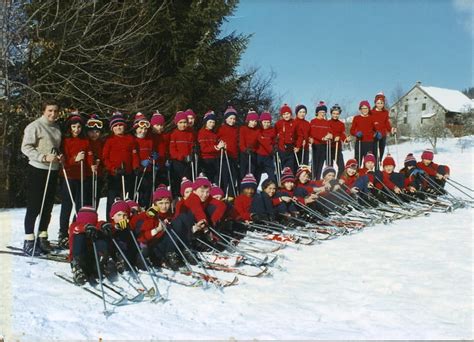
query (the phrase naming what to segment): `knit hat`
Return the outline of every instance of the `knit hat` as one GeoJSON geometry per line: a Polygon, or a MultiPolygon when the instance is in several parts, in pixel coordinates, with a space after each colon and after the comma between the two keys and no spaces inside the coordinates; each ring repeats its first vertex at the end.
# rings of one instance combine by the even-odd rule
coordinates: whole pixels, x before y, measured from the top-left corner
{"type": "Polygon", "coordinates": [[[371,161],[371,162],[375,163],[376,161],[375,155],[370,152],[368,152],[364,157],[364,165],[367,162],[371,161]]]}
{"type": "Polygon", "coordinates": [[[119,212],[123,212],[128,214],[126,215],[130,215],[130,210],[129,205],[124,201],[122,200],[118,200],[112,204],[109,214],[110,217],[112,217],[119,212]]]}
{"type": "Polygon", "coordinates": [[[203,121],[204,124],[208,122],[207,121],[211,120],[216,121],[216,116],[214,112],[215,111],[210,110],[204,114],[203,121]]]}
{"type": "Polygon", "coordinates": [[[249,187],[254,189],[255,191],[257,187],[257,182],[255,177],[250,173],[249,173],[245,175],[240,184],[240,186],[241,190],[242,190],[249,187]]]}
{"type": "Polygon", "coordinates": [[[383,101],[384,103],[385,101],[385,96],[383,92],[380,92],[376,94],[374,101],[375,104],[379,99],[383,101]]]}
{"type": "Polygon", "coordinates": [[[158,112],[160,111],[155,111],[152,115],[150,122],[152,126],[157,125],[164,125],[165,121],[165,120],[164,116],[160,113],[158,112]]]}
{"type": "Polygon", "coordinates": [[[391,165],[395,167],[395,161],[389,153],[384,159],[382,164],[383,166],[383,167],[391,165]]]}
{"type": "Polygon", "coordinates": [[[231,116],[234,115],[236,116],[237,115],[237,111],[231,106],[228,106],[224,113],[224,119],[226,119],[231,116]]]}
{"type": "Polygon", "coordinates": [[[348,168],[356,168],[356,169],[358,168],[358,164],[356,159],[350,159],[346,162],[345,166],[346,170],[348,168]]]}
{"type": "Polygon", "coordinates": [[[180,192],[181,196],[184,196],[184,193],[187,188],[193,188],[193,182],[191,182],[188,178],[184,177],[183,176],[180,187],[180,192]]]}
{"type": "Polygon", "coordinates": [[[148,123],[148,128],[150,124],[150,123],[143,113],[139,112],[137,113],[136,113],[133,124],[133,129],[135,129],[140,126],[140,122],[144,122],[144,124],[148,123]]]}
{"type": "Polygon", "coordinates": [[[288,104],[285,103],[280,109],[280,115],[283,115],[284,113],[288,113],[292,114],[292,111],[288,104]]]}
{"type": "Polygon", "coordinates": [[[217,196],[219,195],[223,197],[225,196],[224,192],[220,187],[215,184],[213,184],[211,185],[210,196],[212,197],[217,196]]]}
{"type": "Polygon", "coordinates": [[[180,121],[184,120],[187,121],[187,116],[186,112],[180,111],[178,111],[175,115],[174,119],[174,123],[176,124],[180,121]]]}
{"type": "Polygon", "coordinates": [[[252,109],[250,109],[247,114],[246,119],[245,121],[248,122],[254,120],[256,120],[256,122],[259,118],[258,114],[252,109]]]}
{"type": "Polygon", "coordinates": [[[211,183],[208,178],[201,173],[195,180],[193,183],[193,190],[196,190],[201,187],[211,187],[211,183]]]}
{"type": "Polygon", "coordinates": [[[172,196],[171,192],[167,189],[165,185],[161,184],[160,184],[153,193],[153,202],[158,201],[165,198],[169,198],[171,201],[172,196]]]}
{"type": "Polygon", "coordinates": [[[265,111],[261,113],[259,119],[260,122],[265,121],[272,121],[272,117],[270,113],[266,111],[265,111]]]}
{"type": "Polygon", "coordinates": [[[280,180],[281,184],[284,184],[286,182],[295,182],[295,178],[292,171],[289,167],[285,167],[282,171],[282,175],[280,180]]]}
{"type": "Polygon", "coordinates": [[[322,171],[322,178],[324,178],[327,174],[332,173],[336,174],[336,171],[334,167],[330,166],[326,166],[322,171]]]}
{"type": "Polygon", "coordinates": [[[331,114],[333,111],[337,111],[341,114],[342,113],[342,109],[339,104],[335,104],[331,107],[330,112],[331,114]]]}
{"type": "Polygon", "coordinates": [[[370,109],[370,103],[366,100],[362,100],[359,104],[359,109],[363,106],[365,106],[370,109]]]}
{"type": "Polygon", "coordinates": [[[302,174],[305,173],[311,174],[311,167],[307,165],[300,165],[296,173],[296,179],[299,179],[302,174]]]}
{"type": "Polygon", "coordinates": [[[97,224],[98,220],[98,216],[97,212],[95,208],[90,206],[85,206],[81,208],[77,214],[76,219],[76,223],[87,224],[97,224]]]}
{"type": "Polygon", "coordinates": [[[297,113],[302,109],[304,109],[306,112],[307,114],[307,108],[306,106],[302,104],[298,104],[295,108],[295,114],[299,114],[297,113]]]}
{"type": "Polygon", "coordinates": [[[405,168],[406,167],[412,166],[415,167],[417,162],[416,163],[416,159],[412,153],[409,153],[406,157],[404,161],[405,168]]]}
{"type": "Polygon", "coordinates": [[[427,149],[424,151],[423,152],[421,156],[421,159],[424,159],[432,161],[434,158],[434,153],[431,149],[427,149]]]}
{"type": "Polygon", "coordinates": [[[317,104],[315,112],[316,114],[320,111],[321,111],[327,112],[327,106],[324,101],[320,101],[318,105],[317,104]]]}
{"type": "Polygon", "coordinates": [[[109,122],[109,128],[112,129],[117,125],[122,125],[126,126],[126,123],[125,118],[124,118],[122,113],[117,111],[117,112],[112,113],[112,116],[109,122]]]}
{"type": "Polygon", "coordinates": [[[84,125],[84,121],[80,114],[77,112],[72,112],[67,119],[66,124],[67,124],[69,128],[69,126],[74,124],[79,123],[82,125],[84,125]]]}
{"type": "Polygon", "coordinates": [[[91,114],[89,119],[87,120],[86,125],[87,129],[90,130],[102,130],[103,128],[103,121],[99,119],[99,117],[95,114],[91,114]]]}
{"type": "Polygon", "coordinates": [[[138,207],[139,209],[140,207],[140,205],[136,202],[130,199],[126,199],[125,201],[129,207],[130,211],[134,208],[138,207]]]}
{"type": "Polygon", "coordinates": [[[189,108],[190,109],[188,109],[185,111],[186,117],[189,116],[196,117],[196,115],[193,110],[189,108]]]}

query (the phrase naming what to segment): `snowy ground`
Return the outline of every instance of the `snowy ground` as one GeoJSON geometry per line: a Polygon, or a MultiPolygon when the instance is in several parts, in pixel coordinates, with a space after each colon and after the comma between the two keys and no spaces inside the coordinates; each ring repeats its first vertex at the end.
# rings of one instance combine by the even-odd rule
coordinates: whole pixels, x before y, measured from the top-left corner
{"type": "MultiPolygon", "coordinates": [[[[473,233],[473,209],[461,209],[449,214],[433,213],[427,217],[397,221],[390,225],[379,225],[365,229],[362,233],[324,242],[320,245],[302,247],[298,250],[288,248],[279,252],[278,268],[272,268],[272,276],[261,278],[239,277],[240,284],[222,291],[215,289],[186,288],[160,280],[159,289],[170,299],[164,304],[141,303],[118,308],[110,318],[104,317],[100,300],[75,287],[62,282],[53,276],[55,270],[68,271],[68,265],[42,261],[35,265],[29,265],[26,258],[0,255],[1,300],[0,311],[0,335],[5,336],[7,341],[19,340],[24,341],[66,339],[254,339],[473,339],[473,333],[473,233]]],[[[472,164],[474,147],[467,147],[462,153],[456,138],[442,143],[435,161],[452,166],[452,177],[472,187],[474,175],[472,164]]],[[[0,211],[0,249],[9,244],[22,245],[24,209],[0,211]]],[[[414,152],[418,159],[425,145],[417,143],[407,143],[391,149],[398,162],[402,162],[407,152],[414,152]]],[[[59,206],[55,206],[50,233],[52,238],[56,237],[59,206]]]]}

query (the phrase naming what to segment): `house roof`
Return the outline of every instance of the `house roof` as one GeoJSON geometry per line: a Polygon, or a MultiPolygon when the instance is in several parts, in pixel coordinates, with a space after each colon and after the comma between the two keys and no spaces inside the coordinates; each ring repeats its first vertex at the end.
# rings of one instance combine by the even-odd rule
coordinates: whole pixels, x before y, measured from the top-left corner
{"type": "Polygon", "coordinates": [[[459,112],[457,113],[467,112],[469,109],[474,107],[473,101],[460,91],[442,88],[434,87],[428,87],[419,85],[419,88],[425,92],[447,110],[451,112],[459,112]]]}

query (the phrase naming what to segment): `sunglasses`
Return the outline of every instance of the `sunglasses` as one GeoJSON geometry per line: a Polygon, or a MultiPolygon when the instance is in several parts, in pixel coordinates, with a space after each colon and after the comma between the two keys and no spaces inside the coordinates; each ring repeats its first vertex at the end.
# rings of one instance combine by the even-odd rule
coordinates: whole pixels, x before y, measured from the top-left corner
{"type": "Polygon", "coordinates": [[[89,119],[86,124],[87,128],[93,129],[92,128],[102,129],[103,127],[103,122],[99,120],[93,119],[89,119]]]}
{"type": "Polygon", "coordinates": [[[144,121],[140,121],[137,123],[137,127],[146,128],[150,128],[150,123],[151,122],[147,121],[142,120],[144,121]]]}

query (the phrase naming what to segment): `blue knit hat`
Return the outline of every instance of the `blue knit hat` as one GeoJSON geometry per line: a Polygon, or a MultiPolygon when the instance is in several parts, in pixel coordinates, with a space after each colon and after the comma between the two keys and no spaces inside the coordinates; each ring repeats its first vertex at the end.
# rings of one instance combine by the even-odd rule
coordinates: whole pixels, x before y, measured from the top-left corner
{"type": "Polygon", "coordinates": [[[203,121],[204,125],[205,123],[206,125],[207,121],[211,120],[216,121],[216,116],[214,112],[215,111],[209,110],[208,112],[204,114],[203,121]]]}
{"type": "Polygon", "coordinates": [[[114,112],[110,120],[109,125],[110,129],[113,129],[113,127],[119,124],[126,126],[126,123],[125,118],[124,118],[122,113],[120,112],[114,112]]]}
{"type": "Polygon", "coordinates": [[[234,115],[236,116],[237,115],[237,111],[231,106],[228,106],[224,113],[224,119],[226,119],[231,116],[234,115]]]}

